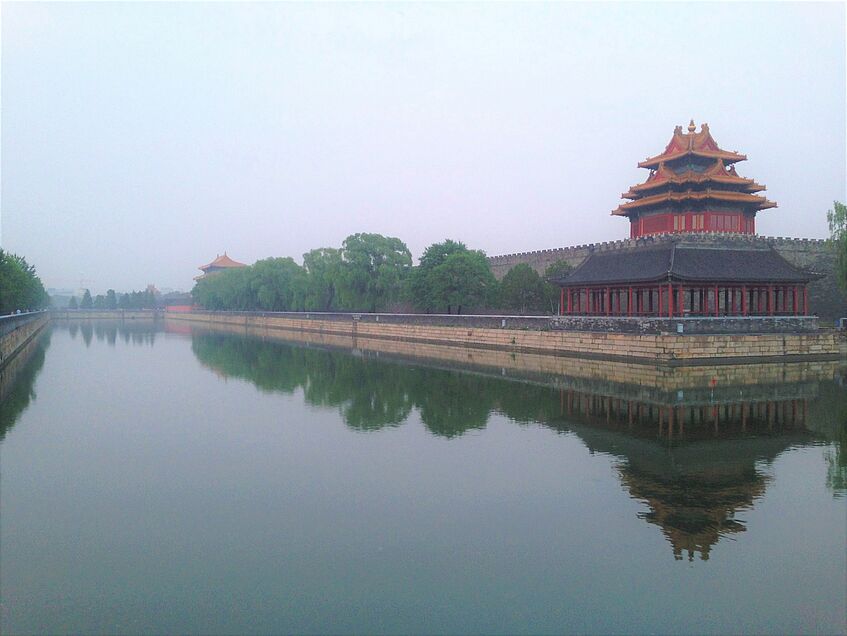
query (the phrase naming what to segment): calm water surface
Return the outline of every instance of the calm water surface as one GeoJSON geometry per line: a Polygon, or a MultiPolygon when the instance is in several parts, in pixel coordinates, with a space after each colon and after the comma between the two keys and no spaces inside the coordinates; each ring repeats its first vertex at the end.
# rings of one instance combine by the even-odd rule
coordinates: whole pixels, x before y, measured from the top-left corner
{"type": "Polygon", "coordinates": [[[550,374],[512,355],[509,369],[483,363],[457,364],[455,349],[417,361],[400,351],[340,350],[235,333],[192,332],[180,323],[59,323],[32,344],[3,390],[0,412],[0,631],[4,633],[266,633],[270,632],[629,633],[843,633],[847,627],[846,389],[838,365],[748,371],[759,383],[712,379],[695,386],[672,372],[593,363],[562,361],[574,374],[550,374]]]}

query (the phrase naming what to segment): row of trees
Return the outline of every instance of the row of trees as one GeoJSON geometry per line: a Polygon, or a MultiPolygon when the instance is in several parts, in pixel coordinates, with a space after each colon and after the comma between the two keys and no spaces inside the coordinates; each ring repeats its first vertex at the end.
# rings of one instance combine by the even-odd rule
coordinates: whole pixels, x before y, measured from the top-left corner
{"type": "Polygon", "coordinates": [[[151,290],[141,291],[135,291],[123,294],[116,294],[115,290],[109,289],[105,295],[99,294],[94,298],[86,288],[80,302],[73,296],[69,302],[68,309],[99,309],[104,310],[127,309],[154,309],[157,305],[155,295],[151,290]]]}
{"type": "Polygon", "coordinates": [[[24,257],[13,254],[0,249],[0,313],[10,313],[20,310],[35,310],[45,307],[49,302],[49,298],[34,267],[28,263],[24,257]]]}
{"type": "Polygon", "coordinates": [[[420,311],[451,313],[496,309],[522,312],[556,312],[560,290],[544,279],[566,273],[571,267],[563,261],[550,266],[543,279],[529,265],[517,265],[499,283],[490,271],[484,252],[470,249],[463,243],[450,239],[428,246],[415,267],[408,247],[398,238],[363,233],[349,236],[339,248],[319,248],[304,254],[302,267],[289,257],[263,259],[248,267],[228,270],[200,279],[192,291],[194,302],[208,309],[221,310],[307,311],[391,311],[411,306],[420,311]]]}

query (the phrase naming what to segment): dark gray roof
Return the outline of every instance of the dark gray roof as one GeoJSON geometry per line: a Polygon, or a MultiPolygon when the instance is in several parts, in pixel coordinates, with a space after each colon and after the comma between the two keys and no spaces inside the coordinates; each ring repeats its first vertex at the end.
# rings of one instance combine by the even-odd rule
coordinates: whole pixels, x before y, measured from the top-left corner
{"type": "Polygon", "coordinates": [[[593,253],[568,276],[552,281],[565,286],[622,283],[636,283],[669,280],[685,281],[751,283],[794,283],[807,282],[818,275],[798,269],[772,249],[731,249],[689,246],[672,243],[638,249],[593,253]]]}

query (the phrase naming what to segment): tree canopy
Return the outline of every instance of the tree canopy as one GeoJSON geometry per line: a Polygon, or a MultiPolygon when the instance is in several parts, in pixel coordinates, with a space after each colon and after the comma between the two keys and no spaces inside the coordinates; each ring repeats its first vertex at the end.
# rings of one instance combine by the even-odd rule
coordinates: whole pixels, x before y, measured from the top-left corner
{"type": "Polygon", "coordinates": [[[833,209],[827,212],[827,217],[830,233],[830,238],[834,249],[836,253],[837,263],[837,272],[839,284],[843,289],[847,289],[847,205],[837,201],[833,201],[833,209]]]}
{"type": "Polygon", "coordinates": [[[428,277],[429,302],[436,308],[444,308],[448,314],[454,312],[461,315],[463,309],[485,307],[490,305],[496,296],[497,282],[490,270],[484,252],[466,250],[452,253],[446,257],[442,263],[433,268],[428,277]]]}
{"type": "Polygon", "coordinates": [[[463,242],[447,239],[443,242],[430,245],[419,259],[419,265],[414,268],[410,276],[408,291],[410,300],[417,308],[429,312],[438,310],[444,304],[436,296],[433,287],[433,273],[436,268],[444,263],[448,257],[454,254],[467,252],[468,248],[463,242]]]}
{"type": "Polygon", "coordinates": [[[529,311],[537,312],[546,310],[547,303],[544,282],[535,270],[529,264],[521,263],[511,268],[506,274],[501,282],[501,303],[503,307],[525,314],[529,311]]]}
{"type": "Polygon", "coordinates": [[[401,239],[374,234],[360,233],[347,237],[342,244],[342,266],[340,279],[339,300],[342,305],[351,309],[375,312],[388,309],[402,298],[405,283],[412,266],[411,252],[401,239]]]}
{"type": "Polygon", "coordinates": [[[49,302],[49,298],[33,266],[28,263],[24,257],[13,254],[0,249],[0,313],[8,313],[20,310],[35,310],[45,307],[49,302]]]}
{"type": "Polygon", "coordinates": [[[319,248],[314,249],[303,255],[304,267],[306,278],[304,302],[305,309],[311,311],[332,311],[338,307],[337,297],[343,263],[341,250],[333,248],[319,248]]]}
{"type": "MultiPolygon", "coordinates": [[[[324,311],[397,311],[405,303],[427,312],[463,313],[499,309],[501,284],[492,275],[485,252],[470,249],[461,241],[448,239],[431,245],[424,250],[418,265],[413,267],[410,250],[401,239],[377,234],[357,233],[347,237],[339,248],[323,247],[304,253],[302,267],[289,258],[267,258],[247,267],[233,268],[202,277],[191,292],[195,303],[209,310],[324,311]]],[[[503,309],[524,312],[555,311],[559,293],[527,265],[516,267],[504,282],[508,291],[503,309]]],[[[570,266],[564,260],[547,269],[548,276],[569,270],[570,266]]]]}

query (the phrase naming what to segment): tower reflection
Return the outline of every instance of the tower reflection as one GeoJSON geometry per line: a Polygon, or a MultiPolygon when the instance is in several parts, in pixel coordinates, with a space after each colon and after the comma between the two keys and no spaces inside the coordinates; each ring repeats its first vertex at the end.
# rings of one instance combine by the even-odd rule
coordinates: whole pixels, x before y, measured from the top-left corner
{"type": "Polygon", "coordinates": [[[414,411],[431,434],[446,438],[458,438],[471,429],[484,429],[493,413],[504,415],[516,423],[538,425],[578,437],[589,450],[615,456],[619,478],[629,495],[646,506],[638,517],[662,530],[676,559],[707,559],[720,539],[746,531],[743,513],[764,496],[770,479],[767,466],[788,448],[845,439],[837,434],[846,424],[837,420],[847,404],[847,392],[837,384],[844,371],[834,362],[668,368],[594,360],[582,360],[390,341],[357,341],[314,334],[203,328],[192,333],[192,348],[199,361],[221,375],[245,378],[264,391],[290,392],[301,388],[308,404],[337,408],[348,427],[362,432],[403,425],[414,411]]]}

